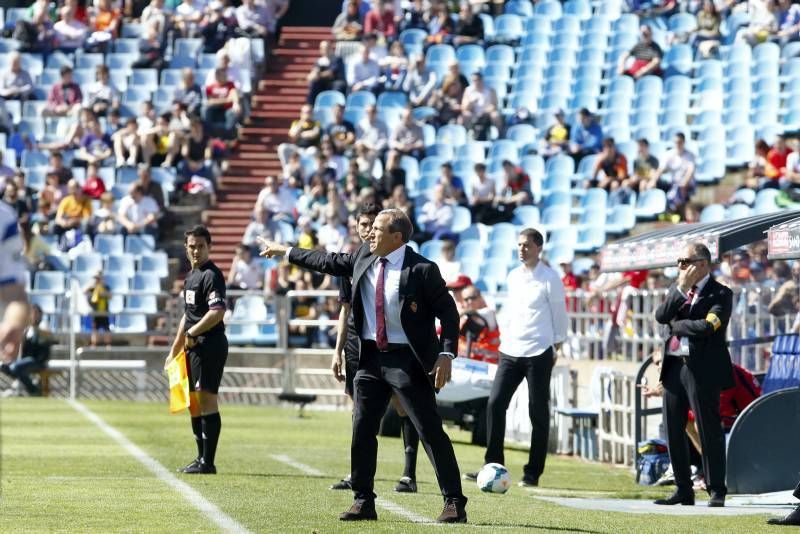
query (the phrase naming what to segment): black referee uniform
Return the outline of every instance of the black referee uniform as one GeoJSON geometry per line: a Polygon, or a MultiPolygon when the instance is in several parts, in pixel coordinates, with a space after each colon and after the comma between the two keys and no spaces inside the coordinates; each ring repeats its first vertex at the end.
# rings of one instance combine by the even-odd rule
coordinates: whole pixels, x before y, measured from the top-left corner
{"type": "MultiPolygon", "coordinates": [[[[228,353],[228,343],[225,333],[225,324],[221,321],[213,327],[196,338],[197,344],[185,351],[190,365],[189,373],[190,385],[193,391],[204,391],[217,395],[228,353]]],[[[201,320],[210,309],[225,309],[225,279],[221,271],[209,260],[199,268],[191,270],[185,280],[184,289],[185,315],[185,332],[201,320]]]]}
{"type": "MultiPolygon", "coordinates": [[[[224,322],[220,321],[210,329],[195,337],[196,343],[191,348],[185,347],[188,364],[190,390],[217,395],[228,354],[228,343],[225,333],[224,322]]],[[[225,310],[225,278],[219,269],[209,260],[197,269],[192,269],[185,280],[183,294],[185,306],[184,334],[201,320],[209,310],[225,310]]],[[[198,458],[181,471],[185,473],[216,473],[214,461],[221,428],[221,420],[219,412],[210,414],[192,415],[192,427],[198,451],[198,458]]]]}

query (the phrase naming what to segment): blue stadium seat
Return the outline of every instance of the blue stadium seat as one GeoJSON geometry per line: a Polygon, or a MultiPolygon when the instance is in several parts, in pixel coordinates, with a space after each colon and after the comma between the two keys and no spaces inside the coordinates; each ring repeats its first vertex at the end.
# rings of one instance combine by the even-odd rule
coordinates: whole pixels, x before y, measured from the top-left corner
{"type": "Polygon", "coordinates": [[[408,103],[408,97],[405,93],[397,91],[388,91],[380,94],[377,100],[377,106],[380,108],[404,108],[408,103]]]}
{"type": "Polygon", "coordinates": [[[700,216],[700,223],[706,223],[719,222],[725,220],[726,216],[726,210],[724,206],[720,204],[711,204],[702,209],[700,216]]]}
{"type": "MultiPolygon", "coordinates": [[[[695,175],[695,179],[698,184],[709,185],[719,182],[725,176],[725,168],[724,151],[720,159],[710,158],[706,152],[704,159],[700,162],[695,175]]],[[[722,145],[718,145],[722,149],[722,145]]]]}
{"type": "Polygon", "coordinates": [[[555,248],[564,247],[574,250],[578,240],[578,230],[574,225],[561,228],[555,228],[550,230],[544,247],[548,250],[555,248]]]}
{"type": "Polygon", "coordinates": [[[136,334],[141,334],[147,332],[147,326],[146,315],[129,313],[117,315],[114,321],[113,330],[115,333],[136,334]]]}
{"type": "Polygon", "coordinates": [[[33,289],[34,291],[58,294],[62,294],[66,289],[66,281],[63,273],[59,271],[37,271],[34,275],[34,280],[33,289]]]}
{"type": "Polygon", "coordinates": [[[637,202],[635,210],[636,218],[643,220],[653,220],[666,211],[667,203],[666,194],[661,189],[650,189],[641,194],[637,202]]]}
{"type": "Polygon", "coordinates": [[[600,249],[606,242],[605,226],[601,224],[587,227],[580,231],[574,247],[575,252],[588,253],[593,253],[600,249]]]}
{"type": "Polygon", "coordinates": [[[421,255],[433,261],[438,261],[441,257],[441,253],[444,241],[437,239],[432,239],[422,243],[420,247],[420,251],[421,255]]]}
{"type": "Polygon", "coordinates": [[[341,92],[331,90],[329,91],[324,91],[318,94],[315,100],[314,107],[314,111],[325,108],[331,108],[336,105],[345,105],[346,102],[345,97],[341,92]]]}
{"type": "Polygon", "coordinates": [[[97,252],[106,255],[118,255],[124,253],[124,245],[123,236],[119,235],[99,234],[95,238],[94,247],[97,252]]]}
{"type": "Polygon", "coordinates": [[[112,295],[125,295],[129,293],[130,289],[130,277],[122,274],[105,272],[103,278],[105,283],[109,291],[112,295]]]}
{"type": "Polygon", "coordinates": [[[135,274],[131,280],[131,290],[138,292],[149,293],[160,293],[161,289],[161,284],[160,279],[156,274],[140,272],[135,274]]]}
{"type": "MultiPolygon", "coordinates": [[[[46,152],[24,150],[22,154],[21,162],[23,167],[27,168],[36,167],[45,167],[49,165],[49,157],[46,152]]],[[[26,104],[31,104],[31,102],[26,102],[26,104]]]]}
{"type": "Polygon", "coordinates": [[[483,245],[479,240],[473,239],[467,239],[462,235],[460,240],[456,247],[456,259],[464,264],[466,262],[480,262],[483,258],[483,245]]]}
{"type": "Polygon", "coordinates": [[[455,124],[448,124],[438,128],[436,138],[438,143],[444,143],[456,146],[464,145],[467,141],[467,134],[466,130],[463,126],[455,124]]]}
{"type": "Polygon", "coordinates": [[[404,46],[407,55],[418,54],[422,52],[428,33],[424,30],[416,28],[405,29],[400,35],[399,40],[404,46]]]}
{"type": "Polygon", "coordinates": [[[134,255],[150,255],[155,249],[155,241],[153,237],[149,235],[130,235],[125,237],[125,252],[134,255]]]}
{"type": "Polygon", "coordinates": [[[133,69],[131,73],[130,82],[132,86],[144,88],[154,92],[159,86],[158,79],[158,71],[155,69],[133,69]]]}
{"type": "Polygon", "coordinates": [[[627,204],[622,204],[614,207],[608,217],[606,223],[606,230],[607,234],[616,235],[621,235],[626,234],[636,225],[636,215],[633,207],[627,204]]]}
{"type": "Polygon", "coordinates": [[[103,270],[103,258],[102,254],[96,253],[86,253],[76,256],[72,263],[72,271],[77,272],[82,272],[95,273],[103,270]]]}
{"type": "Polygon", "coordinates": [[[263,297],[255,295],[246,295],[237,299],[234,308],[231,319],[235,321],[253,322],[260,321],[266,321],[269,314],[263,297]]]}
{"type": "Polygon", "coordinates": [[[197,58],[201,52],[203,44],[202,39],[196,38],[179,38],[174,41],[173,55],[179,57],[186,57],[197,58]]]}
{"type": "Polygon", "coordinates": [[[551,265],[558,265],[564,263],[570,263],[574,260],[575,254],[574,249],[566,246],[560,246],[550,249],[546,254],[546,258],[551,265]]]}
{"type": "MultiPolygon", "coordinates": [[[[512,0],[505,4],[504,12],[507,14],[512,14],[524,18],[528,18],[534,15],[533,7],[529,1],[523,0],[512,0]]],[[[497,19],[495,19],[496,26],[495,31],[497,33],[497,19]]]]}
{"type": "Polygon", "coordinates": [[[470,141],[456,147],[456,158],[461,159],[468,160],[473,163],[482,163],[486,160],[485,149],[481,142],[470,141]]]}
{"type": "Polygon", "coordinates": [[[139,260],[139,271],[146,273],[153,273],[160,278],[166,278],[169,274],[169,266],[166,252],[158,251],[148,255],[142,256],[139,260]]]}
{"type": "Polygon", "coordinates": [[[751,216],[751,208],[744,204],[734,204],[729,206],[725,212],[725,219],[731,220],[735,220],[751,216]]]}
{"type": "Polygon", "coordinates": [[[540,226],[547,231],[549,231],[553,229],[562,228],[570,224],[570,209],[569,205],[555,205],[544,208],[542,213],[540,226]]]}
{"type": "MultiPolygon", "coordinates": [[[[607,202],[608,193],[602,188],[593,187],[586,190],[582,196],[581,196],[579,205],[571,210],[575,213],[580,214],[588,211],[601,212],[605,213],[607,202]]],[[[605,217],[603,217],[603,224],[605,221],[605,217]]]]}
{"type": "Polygon", "coordinates": [[[456,59],[456,54],[454,49],[452,46],[444,44],[436,44],[430,47],[429,47],[426,53],[426,65],[430,66],[435,63],[441,63],[446,65],[456,59]]]}
{"type": "Polygon", "coordinates": [[[480,279],[502,281],[506,279],[510,262],[512,248],[506,249],[506,258],[496,255],[496,251],[490,251],[487,255],[487,260],[480,265],[479,275],[480,279]]]}
{"type": "MultiPolygon", "coordinates": [[[[569,0],[564,4],[563,8],[565,16],[568,15],[575,15],[581,20],[591,20],[592,16],[592,8],[590,2],[587,0],[569,0]]],[[[552,3],[557,4],[557,1],[552,3]]]]}
{"type": "Polygon", "coordinates": [[[158,313],[158,308],[156,299],[156,295],[128,295],[125,299],[125,310],[128,312],[134,312],[144,314],[153,314],[158,313]]]}
{"type": "Polygon", "coordinates": [[[35,304],[39,306],[44,314],[52,314],[56,313],[58,309],[56,305],[56,296],[53,294],[34,294],[30,295],[30,304],[35,304]]]}
{"type": "Polygon", "coordinates": [[[501,44],[491,46],[487,49],[485,55],[487,64],[490,65],[506,66],[510,67],[514,65],[515,61],[515,56],[513,48],[507,45],[501,44]]]}
{"type": "Polygon", "coordinates": [[[109,273],[119,274],[128,278],[132,277],[136,272],[135,259],[134,255],[125,253],[127,254],[117,254],[108,256],[106,262],[106,272],[109,273]]]}
{"type": "Polygon", "coordinates": [[[454,233],[460,233],[471,225],[471,213],[469,209],[463,206],[455,206],[453,219],[451,223],[451,231],[454,233]]]}
{"type": "Polygon", "coordinates": [[[536,206],[530,205],[523,205],[515,208],[513,212],[512,224],[516,225],[516,226],[525,228],[530,227],[534,227],[540,223],[540,215],[539,210],[536,206]]]}
{"type": "Polygon", "coordinates": [[[429,156],[435,156],[441,158],[445,160],[454,160],[454,149],[452,145],[444,143],[436,143],[426,148],[425,154],[429,156]]]}
{"type": "Polygon", "coordinates": [[[356,91],[348,95],[346,99],[346,108],[365,108],[371,105],[376,105],[376,97],[371,91],[356,91]]]}
{"type": "MultiPolygon", "coordinates": [[[[514,42],[519,40],[525,33],[522,20],[518,15],[507,13],[497,17],[494,22],[494,41],[499,42],[514,42]]],[[[519,4],[524,6],[524,3],[519,4]]]]}

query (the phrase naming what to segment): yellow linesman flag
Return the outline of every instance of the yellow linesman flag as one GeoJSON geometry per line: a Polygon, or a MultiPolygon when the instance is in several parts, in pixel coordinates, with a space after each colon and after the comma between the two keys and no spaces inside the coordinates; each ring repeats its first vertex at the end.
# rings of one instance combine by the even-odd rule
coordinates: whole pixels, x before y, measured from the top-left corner
{"type": "Polygon", "coordinates": [[[186,355],[182,349],[165,367],[168,378],[170,395],[169,410],[172,414],[178,413],[190,407],[191,401],[189,387],[189,376],[188,378],[186,355]]]}

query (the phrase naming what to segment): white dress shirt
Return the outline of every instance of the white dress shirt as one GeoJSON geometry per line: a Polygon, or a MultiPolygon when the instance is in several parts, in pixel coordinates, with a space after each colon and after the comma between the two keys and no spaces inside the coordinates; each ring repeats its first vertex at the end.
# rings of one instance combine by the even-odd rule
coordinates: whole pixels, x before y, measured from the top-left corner
{"type": "Polygon", "coordinates": [[[521,265],[511,271],[507,279],[507,291],[509,295],[517,295],[522,297],[509,299],[502,311],[500,352],[513,357],[528,357],[539,356],[552,346],[565,340],[567,333],[567,319],[564,287],[557,273],[540,261],[533,270],[521,265]]]}
{"type": "MultiPolygon", "coordinates": [[[[403,245],[386,256],[387,262],[384,268],[384,313],[388,343],[408,344],[408,339],[402,327],[401,320],[401,305],[399,295],[400,276],[405,256],[406,245],[403,245]]],[[[362,339],[376,340],[377,323],[375,308],[375,300],[377,283],[380,266],[380,258],[376,257],[372,265],[365,272],[360,281],[360,290],[364,312],[364,322],[362,328],[362,339]]]]}

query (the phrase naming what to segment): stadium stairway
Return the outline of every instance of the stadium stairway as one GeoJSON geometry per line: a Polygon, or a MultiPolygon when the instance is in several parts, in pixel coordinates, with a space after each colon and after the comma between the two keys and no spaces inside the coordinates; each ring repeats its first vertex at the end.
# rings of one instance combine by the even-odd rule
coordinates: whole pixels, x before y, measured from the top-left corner
{"type": "Polygon", "coordinates": [[[330,27],[291,26],[283,28],[280,43],[268,60],[267,71],[253,95],[250,124],[242,129],[238,150],[229,160],[228,168],[219,185],[217,206],[204,214],[215,241],[210,257],[223,272],[227,272],[250,218],[254,204],[267,175],[278,175],[281,171],[277,153],[277,146],[284,141],[291,122],[298,117],[307,93],[306,77],[318,56],[319,42],[331,38],[330,27]]]}

